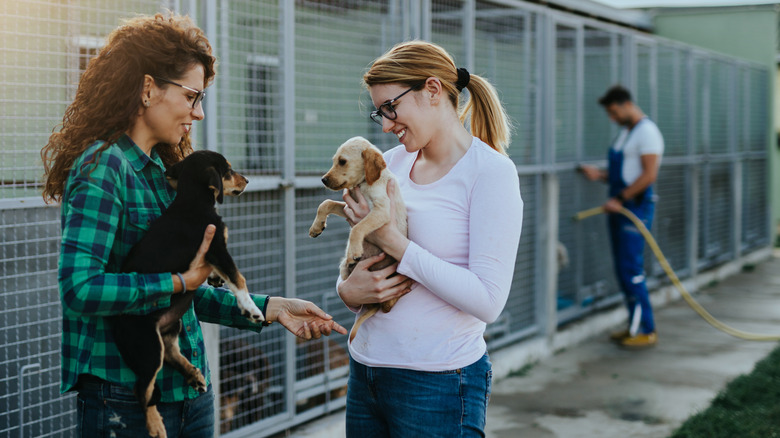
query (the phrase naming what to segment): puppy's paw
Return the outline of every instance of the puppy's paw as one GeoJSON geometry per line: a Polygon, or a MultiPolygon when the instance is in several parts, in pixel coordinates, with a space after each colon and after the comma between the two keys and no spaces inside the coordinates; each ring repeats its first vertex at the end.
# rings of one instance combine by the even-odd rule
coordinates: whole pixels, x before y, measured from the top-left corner
{"type": "Polygon", "coordinates": [[[361,260],[363,253],[362,246],[354,246],[350,245],[347,250],[346,257],[348,262],[352,263],[353,261],[356,262],[361,260]]]}
{"type": "Polygon", "coordinates": [[[207,390],[206,380],[199,369],[192,367],[195,369],[189,377],[187,381],[188,384],[195,389],[200,392],[206,392],[207,390]]]}
{"type": "Polygon", "coordinates": [[[310,237],[315,238],[319,236],[324,230],[326,226],[325,222],[318,222],[320,223],[315,222],[310,228],[309,233],[310,237]]]}
{"type": "Polygon", "coordinates": [[[208,284],[213,287],[222,287],[224,284],[224,280],[219,276],[215,274],[209,276],[207,280],[208,284]]]}
{"type": "Polygon", "coordinates": [[[151,406],[147,408],[146,417],[146,427],[151,437],[160,438],[167,438],[167,433],[165,429],[162,417],[156,407],[157,406],[151,406]]]}
{"type": "Polygon", "coordinates": [[[265,321],[264,315],[251,298],[247,292],[242,294],[237,294],[236,296],[238,305],[241,310],[242,315],[246,317],[251,321],[257,323],[265,321]]]}

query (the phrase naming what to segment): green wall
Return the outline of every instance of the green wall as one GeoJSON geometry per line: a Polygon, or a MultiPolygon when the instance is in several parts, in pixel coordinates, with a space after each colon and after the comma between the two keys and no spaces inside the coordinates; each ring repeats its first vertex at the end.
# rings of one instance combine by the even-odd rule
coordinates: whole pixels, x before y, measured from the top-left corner
{"type": "Polygon", "coordinates": [[[767,132],[770,167],[770,196],[772,233],[776,232],[775,228],[780,222],[780,153],[777,146],[777,133],[780,126],[772,126],[774,119],[773,113],[775,96],[774,90],[775,84],[774,78],[777,70],[777,49],[778,7],[773,6],[762,6],[718,8],[675,9],[660,9],[655,19],[655,33],[660,36],[688,43],[722,53],[765,64],[770,71],[768,95],[774,97],[769,100],[769,124],[767,132]]]}

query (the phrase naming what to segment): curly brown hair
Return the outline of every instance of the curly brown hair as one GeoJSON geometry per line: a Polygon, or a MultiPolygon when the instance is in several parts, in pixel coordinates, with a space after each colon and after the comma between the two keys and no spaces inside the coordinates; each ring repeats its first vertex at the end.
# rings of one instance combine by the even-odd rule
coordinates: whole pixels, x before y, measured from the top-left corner
{"type": "MultiPolygon", "coordinates": [[[[107,43],[89,63],[80,80],[74,100],[66,109],[59,131],[55,128],[41,154],[45,172],[43,193],[44,201],[60,201],[73,163],[96,140],[106,141],[100,152],[116,141],[134,124],[139,112],[145,75],[177,79],[182,78],[195,64],[204,66],[204,89],[215,77],[216,58],[212,54],[212,48],[204,33],[186,16],[175,15],[170,13],[132,18],[111,32],[107,39],[107,43]]],[[[154,146],[167,168],[176,163],[193,150],[187,133],[178,144],[160,143],[154,146]]]]}

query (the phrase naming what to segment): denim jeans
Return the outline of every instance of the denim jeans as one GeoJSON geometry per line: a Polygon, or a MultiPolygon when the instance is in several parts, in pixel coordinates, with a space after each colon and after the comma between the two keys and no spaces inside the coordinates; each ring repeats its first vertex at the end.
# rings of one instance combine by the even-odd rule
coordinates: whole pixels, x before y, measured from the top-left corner
{"type": "Polygon", "coordinates": [[[473,364],[461,369],[439,372],[427,372],[393,368],[367,367],[351,359],[348,386],[346,421],[347,438],[372,438],[376,437],[397,438],[427,438],[484,437],[487,406],[491,390],[492,370],[488,355],[486,354],[473,364]]]}
{"type": "MultiPolygon", "coordinates": [[[[102,381],[79,384],[77,402],[77,436],[85,438],[103,437],[134,438],[149,436],[146,426],[144,413],[141,408],[131,389],[102,381]]],[[[195,398],[181,402],[167,403],[158,403],[157,408],[163,418],[168,438],[214,438],[214,394],[210,386],[208,391],[195,398]]]]}

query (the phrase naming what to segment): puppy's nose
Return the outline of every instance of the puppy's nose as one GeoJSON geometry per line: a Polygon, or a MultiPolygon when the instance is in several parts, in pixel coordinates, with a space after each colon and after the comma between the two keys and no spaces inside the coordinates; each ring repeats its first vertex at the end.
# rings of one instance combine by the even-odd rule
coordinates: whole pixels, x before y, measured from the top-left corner
{"type": "Polygon", "coordinates": [[[328,176],[323,176],[321,180],[324,185],[327,186],[328,186],[329,180],[328,176]]]}
{"type": "Polygon", "coordinates": [[[244,177],[246,176],[241,175],[242,179],[243,177],[244,183],[248,183],[249,182],[248,178],[244,177]]]}

